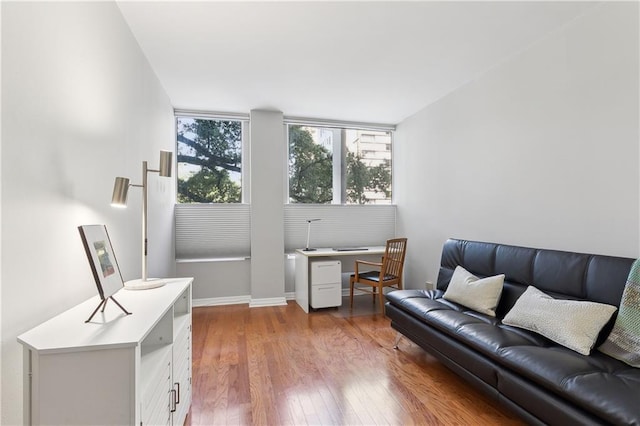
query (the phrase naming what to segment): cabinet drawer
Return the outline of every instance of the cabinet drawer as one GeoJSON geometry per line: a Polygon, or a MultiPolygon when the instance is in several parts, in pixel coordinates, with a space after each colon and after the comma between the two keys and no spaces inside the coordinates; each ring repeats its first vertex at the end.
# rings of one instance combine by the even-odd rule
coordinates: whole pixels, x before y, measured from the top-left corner
{"type": "Polygon", "coordinates": [[[145,406],[142,414],[143,416],[143,424],[153,425],[154,424],[163,424],[165,419],[170,416],[171,402],[171,378],[168,376],[168,380],[159,387],[150,400],[145,406]]]}
{"type": "Polygon", "coordinates": [[[341,261],[316,261],[311,263],[311,285],[326,284],[333,284],[341,282],[341,261]]]}
{"type": "Polygon", "coordinates": [[[171,425],[171,399],[173,396],[169,389],[169,392],[164,393],[164,397],[153,410],[147,412],[148,418],[142,421],[143,426],[145,425],[150,426],[154,426],[171,425]]]}
{"type": "Polygon", "coordinates": [[[176,336],[174,343],[174,357],[179,357],[183,356],[186,351],[188,351],[191,345],[191,333],[189,328],[187,328],[182,332],[176,336]]]}
{"type": "Polygon", "coordinates": [[[158,362],[150,362],[149,368],[144,369],[147,382],[143,389],[143,402],[146,410],[151,409],[156,405],[158,400],[164,396],[160,396],[168,391],[171,387],[172,363],[172,355],[171,348],[167,348],[168,350],[161,349],[150,355],[154,356],[158,355],[158,362]]]}
{"type": "Polygon", "coordinates": [[[174,381],[180,380],[184,380],[184,377],[179,376],[179,374],[186,374],[186,378],[190,377],[191,363],[191,356],[189,351],[185,351],[181,356],[174,359],[174,365],[173,369],[174,375],[174,381]]]}
{"type": "Polygon", "coordinates": [[[342,305],[341,287],[341,283],[329,284],[313,285],[311,289],[311,294],[310,303],[313,308],[336,307],[342,305]]]}

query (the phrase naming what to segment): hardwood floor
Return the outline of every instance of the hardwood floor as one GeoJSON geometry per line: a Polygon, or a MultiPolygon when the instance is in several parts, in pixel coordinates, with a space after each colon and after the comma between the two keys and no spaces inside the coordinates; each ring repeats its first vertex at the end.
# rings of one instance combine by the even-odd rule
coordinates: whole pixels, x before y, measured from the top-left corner
{"type": "Polygon", "coordinates": [[[283,307],[249,308],[245,305],[193,308],[193,401],[186,425],[370,425],[381,424],[404,425],[518,425],[523,424],[511,414],[475,390],[415,344],[403,337],[399,350],[392,349],[396,334],[385,317],[373,311],[370,297],[356,297],[357,304],[352,312],[347,308],[321,310],[306,315],[294,301],[283,307]]]}

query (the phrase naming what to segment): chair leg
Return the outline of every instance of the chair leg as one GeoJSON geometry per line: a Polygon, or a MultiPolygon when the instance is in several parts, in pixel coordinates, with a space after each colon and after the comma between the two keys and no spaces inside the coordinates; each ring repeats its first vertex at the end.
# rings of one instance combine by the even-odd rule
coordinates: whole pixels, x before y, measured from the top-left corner
{"type": "Polygon", "coordinates": [[[354,277],[351,277],[350,280],[350,308],[353,308],[354,288],[354,277]]]}
{"type": "Polygon", "coordinates": [[[384,315],[384,306],[385,300],[383,288],[382,284],[379,284],[379,300],[381,311],[384,315]]]}
{"type": "Polygon", "coordinates": [[[376,297],[376,287],[372,287],[372,300],[374,305],[375,305],[376,297]]]}
{"type": "Polygon", "coordinates": [[[399,345],[398,347],[400,341],[403,336],[400,332],[397,332],[397,333],[393,348],[397,350],[399,349],[399,345]]]}

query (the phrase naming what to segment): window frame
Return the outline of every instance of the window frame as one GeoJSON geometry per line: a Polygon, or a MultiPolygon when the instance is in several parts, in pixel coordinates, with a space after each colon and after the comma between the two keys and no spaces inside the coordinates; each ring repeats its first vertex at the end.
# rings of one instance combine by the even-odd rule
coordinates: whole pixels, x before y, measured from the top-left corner
{"type": "MultiPolygon", "coordinates": [[[[299,203],[291,202],[289,178],[289,163],[290,159],[289,147],[290,127],[294,125],[298,126],[346,130],[388,132],[390,137],[390,149],[383,152],[390,152],[391,158],[391,197],[388,204],[382,203],[378,204],[374,203],[364,205],[394,205],[394,199],[395,195],[394,186],[395,182],[394,175],[394,151],[395,125],[370,123],[339,121],[329,121],[317,119],[310,119],[290,117],[284,117],[283,123],[285,128],[284,131],[285,136],[286,152],[285,163],[286,167],[285,178],[285,204],[313,205],[315,203],[299,203]]],[[[340,188],[343,179],[347,179],[347,173],[336,173],[335,157],[332,162],[333,174],[332,182],[333,194],[333,198],[331,203],[319,204],[314,205],[341,205],[344,206],[361,205],[357,203],[352,203],[342,202],[340,193],[336,194],[336,188],[340,188]],[[338,182],[335,181],[336,177],[340,178],[338,182]]],[[[346,159],[339,158],[341,162],[346,161],[346,159]]],[[[336,154],[332,149],[332,155],[336,154]]]]}
{"type": "Polygon", "coordinates": [[[250,118],[248,114],[242,114],[185,110],[174,109],[174,137],[176,149],[176,199],[175,201],[177,205],[188,204],[250,204],[251,196],[250,174],[251,170],[250,147],[250,118]],[[178,187],[178,122],[179,118],[203,119],[215,121],[237,121],[241,123],[242,138],[241,145],[241,201],[236,203],[182,203],[178,201],[179,192],[178,187]]]}

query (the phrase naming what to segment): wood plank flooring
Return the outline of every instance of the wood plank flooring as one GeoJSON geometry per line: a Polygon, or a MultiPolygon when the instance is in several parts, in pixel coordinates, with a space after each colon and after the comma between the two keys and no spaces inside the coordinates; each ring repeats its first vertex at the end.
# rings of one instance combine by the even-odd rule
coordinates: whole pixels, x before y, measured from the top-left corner
{"type": "Polygon", "coordinates": [[[396,334],[383,314],[375,313],[370,297],[356,297],[356,308],[351,312],[348,307],[316,311],[306,315],[294,301],[283,307],[249,308],[245,305],[193,308],[193,401],[186,425],[412,425],[518,425],[523,424],[496,403],[475,390],[415,344],[403,337],[399,350],[392,349],[396,334]]]}

